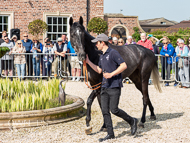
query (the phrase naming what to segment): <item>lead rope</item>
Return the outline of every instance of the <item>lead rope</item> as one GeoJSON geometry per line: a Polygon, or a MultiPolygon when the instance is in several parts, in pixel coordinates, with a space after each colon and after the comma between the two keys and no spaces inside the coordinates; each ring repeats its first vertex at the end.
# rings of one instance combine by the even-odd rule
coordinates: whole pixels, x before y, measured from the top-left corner
{"type": "Polygon", "coordinates": [[[92,86],[88,85],[88,73],[85,59],[83,63],[83,68],[84,80],[85,84],[92,90],[95,90],[101,87],[102,82],[101,82],[97,84],[92,86]],[[97,88],[92,88],[95,87],[97,88]],[[97,85],[98,87],[96,87],[97,85]],[[99,85],[100,86],[98,86],[98,85],[99,85]]]}

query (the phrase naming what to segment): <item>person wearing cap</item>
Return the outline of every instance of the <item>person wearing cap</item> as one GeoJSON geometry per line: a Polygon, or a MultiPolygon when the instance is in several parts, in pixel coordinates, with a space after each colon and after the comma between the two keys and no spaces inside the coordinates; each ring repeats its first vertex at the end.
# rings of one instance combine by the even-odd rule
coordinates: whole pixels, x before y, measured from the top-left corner
{"type": "Polygon", "coordinates": [[[67,48],[67,44],[65,42],[64,44],[62,38],[58,38],[57,41],[58,42],[54,44],[54,52],[57,56],[58,55],[58,57],[56,57],[55,62],[54,60],[55,66],[54,64],[55,68],[55,75],[53,76],[57,77],[58,68],[59,64],[58,66],[58,60],[61,60],[61,66],[60,68],[66,72],[67,55],[66,57],[65,53],[69,52],[67,48]]]}
{"type": "Polygon", "coordinates": [[[117,37],[113,37],[113,45],[118,45],[118,41],[117,37]]]}
{"type": "Polygon", "coordinates": [[[118,108],[119,100],[121,93],[121,87],[123,87],[122,82],[122,77],[121,73],[125,70],[126,70],[127,66],[125,62],[117,51],[113,49],[108,46],[108,38],[105,34],[101,34],[91,41],[97,45],[98,50],[102,51],[103,53],[100,57],[98,65],[93,64],[89,59],[87,54],[86,57],[86,61],[93,70],[100,74],[103,72],[103,78],[102,83],[106,84],[102,84],[101,91],[100,96],[101,94],[101,108],[104,120],[104,124],[101,128],[107,128],[108,135],[104,138],[100,138],[99,141],[101,142],[106,140],[109,139],[115,138],[113,130],[112,119],[111,120],[110,110],[115,115],[123,119],[130,124],[131,128],[131,134],[134,135],[137,129],[137,124],[138,120],[137,119],[130,116],[124,111],[118,108]]]}
{"type": "Polygon", "coordinates": [[[187,46],[185,45],[184,44],[184,40],[180,40],[178,41],[179,43],[179,47],[176,52],[177,56],[180,57],[181,57],[182,63],[182,64],[179,71],[179,76],[181,80],[181,84],[180,87],[187,88],[189,88],[190,86],[188,83],[189,81],[189,58],[187,57],[189,52],[189,50],[187,46]]]}
{"type": "Polygon", "coordinates": [[[111,44],[113,44],[113,41],[111,36],[108,37],[108,42],[111,44]]]}
{"type": "Polygon", "coordinates": [[[137,43],[132,40],[132,36],[128,36],[126,41],[125,45],[134,44],[135,44],[137,43]]]}

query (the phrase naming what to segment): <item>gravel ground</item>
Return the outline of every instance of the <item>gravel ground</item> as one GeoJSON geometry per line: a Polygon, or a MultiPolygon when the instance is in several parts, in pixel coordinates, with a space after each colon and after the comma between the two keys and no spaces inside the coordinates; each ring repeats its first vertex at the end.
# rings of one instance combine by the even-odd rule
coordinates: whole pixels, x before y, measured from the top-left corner
{"type": "MultiPolygon", "coordinates": [[[[144,142],[148,143],[151,142],[160,142],[162,143],[167,142],[171,143],[180,142],[190,142],[190,89],[185,89],[175,88],[172,86],[166,87],[162,87],[163,92],[159,93],[152,84],[149,87],[150,98],[154,107],[157,120],[153,121],[149,120],[150,113],[147,107],[147,119],[145,124],[145,128],[138,128],[137,132],[135,136],[130,136],[130,126],[124,121],[116,116],[112,115],[114,130],[116,139],[104,141],[110,143],[117,143],[136,142],[140,143],[144,142]]],[[[92,135],[86,135],[84,129],[85,131],[85,117],[80,118],[80,119],[64,123],[53,125],[37,127],[0,131],[0,142],[21,142],[25,143],[38,142],[57,142],[72,143],[76,142],[87,143],[93,143],[98,142],[99,137],[105,137],[107,133],[98,131],[103,123],[103,119],[101,113],[97,100],[95,99],[92,106],[92,117],[91,124],[93,128],[92,135]]],[[[142,96],[140,92],[135,88],[134,84],[124,84],[124,88],[122,88],[122,93],[120,101],[119,107],[124,110],[130,115],[140,119],[142,112],[142,96]]],[[[80,82],[68,82],[66,86],[66,93],[68,94],[80,96],[82,98],[86,101],[88,97],[91,92],[91,90],[87,88],[85,84],[80,82]]],[[[86,108],[86,104],[84,107],[86,108]]]]}

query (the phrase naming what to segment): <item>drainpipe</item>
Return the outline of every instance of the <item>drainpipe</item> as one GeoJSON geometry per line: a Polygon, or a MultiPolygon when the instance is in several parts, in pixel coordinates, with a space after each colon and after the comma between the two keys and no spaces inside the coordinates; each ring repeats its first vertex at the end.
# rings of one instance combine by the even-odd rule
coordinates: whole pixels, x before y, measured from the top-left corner
{"type": "MultiPolygon", "coordinates": [[[[86,22],[87,20],[86,24],[87,22],[86,28],[88,25],[88,19],[89,19],[88,15],[89,11],[89,6],[88,8],[89,4],[89,1],[87,0],[87,8],[86,6],[87,12],[86,10],[87,14],[87,17],[86,22]]],[[[87,31],[88,33],[88,28],[87,31]]]]}

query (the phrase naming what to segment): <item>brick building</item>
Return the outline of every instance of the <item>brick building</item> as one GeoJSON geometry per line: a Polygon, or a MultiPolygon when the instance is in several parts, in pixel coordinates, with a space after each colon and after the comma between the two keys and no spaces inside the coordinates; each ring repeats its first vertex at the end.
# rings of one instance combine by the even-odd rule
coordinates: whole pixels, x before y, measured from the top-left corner
{"type": "MultiPolygon", "coordinates": [[[[108,23],[109,28],[107,32],[108,35],[111,35],[111,31],[118,26],[123,27],[126,31],[126,36],[133,33],[132,27],[136,26],[140,27],[138,20],[138,17],[133,16],[127,17],[129,16],[116,16],[104,15],[104,4],[103,0],[2,0],[0,4],[0,34],[4,30],[8,31],[9,38],[10,36],[10,29],[20,29],[20,36],[22,40],[23,34],[28,31],[28,24],[34,20],[40,19],[44,21],[48,24],[48,31],[44,35],[39,38],[43,39],[47,36],[51,38],[52,40],[56,40],[62,33],[69,35],[69,17],[73,17],[74,21],[78,21],[79,17],[82,16],[84,20],[84,26],[86,27],[87,23],[87,19],[89,20],[94,17],[100,17],[105,19],[108,23]]],[[[33,36],[29,34],[30,40],[33,36]]]]}

